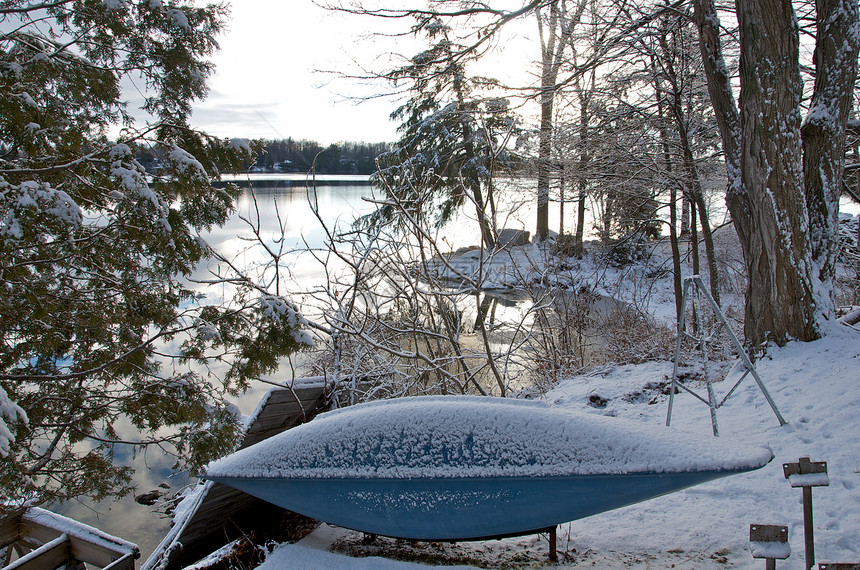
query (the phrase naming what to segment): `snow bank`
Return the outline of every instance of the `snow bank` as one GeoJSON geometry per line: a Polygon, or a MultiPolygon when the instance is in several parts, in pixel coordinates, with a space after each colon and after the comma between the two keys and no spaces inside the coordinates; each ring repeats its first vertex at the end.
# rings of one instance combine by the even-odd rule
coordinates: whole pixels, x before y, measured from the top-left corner
{"type": "MultiPolygon", "coordinates": [[[[842,325],[835,326],[824,339],[809,343],[793,342],[782,348],[772,346],[756,363],[756,368],[789,424],[780,427],[755,382],[745,381],[717,412],[721,435],[749,443],[765,441],[775,454],[775,460],[762,469],[747,474],[708,483],[641,504],[570,523],[564,531],[572,538],[559,547],[601,553],[621,552],[631,556],[654,556],[660,562],[654,567],[670,567],[668,561],[677,562],[670,553],[681,548],[687,557],[704,552],[704,559],[683,567],[723,568],[727,565],[711,560],[709,555],[726,556],[730,567],[763,568],[763,561],[752,559],[748,525],[759,520],[788,526],[792,555],[785,567],[799,568],[803,560],[804,542],[802,492],[784,478],[783,464],[804,457],[827,462],[829,486],[813,489],[816,554],[819,560],[860,561],[860,447],[857,443],[856,411],[860,405],[860,334],[842,325]]],[[[668,396],[657,385],[671,377],[672,362],[653,362],[642,365],[614,367],[601,373],[569,378],[545,396],[555,406],[588,410],[596,414],[611,414],[652,424],[665,423],[668,396]],[[607,401],[604,408],[592,408],[588,398],[595,393],[607,401]]],[[[672,420],[673,427],[690,434],[711,433],[709,409],[688,393],[676,395],[672,420]]],[[[737,371],[724,381],[713,384],[719,398],[723,397],[741,373],[737,371]]],[[[690,386],[704,391],[703,383],[696,382],[690,386]]]]}
{"type": "Polygon", "coordinates": [[[322,414],[312,421],[210,464],[206,475],[213,477],[324,478],[355,477],[391,478],[583,475],[753,469],[765,465],[773,456],[768,448],[737,444],[729,440],[693,438],[668,428],[554,408],[540,402],[469,396],[436,396],[373,402],[322,414]]]}

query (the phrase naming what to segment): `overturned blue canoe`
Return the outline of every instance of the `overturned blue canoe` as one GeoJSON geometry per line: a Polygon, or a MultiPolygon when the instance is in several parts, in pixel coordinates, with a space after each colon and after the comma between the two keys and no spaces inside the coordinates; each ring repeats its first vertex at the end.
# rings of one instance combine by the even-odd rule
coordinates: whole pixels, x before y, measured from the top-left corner
{"type": "Polygon", "coordinates": [[[715,438],[695,439],[664,427],[655,428],[610,417],[559,410],[538,402],[483,397],[418,397],[368,403],[323,414],[312,421],[212,463],[205,472],[207,477],[288,509],[325,522],[373,534],[421,540],[458,540],[528,533],[634,503],[728,475],[760,468],[773,458],[768,448],[745,446],[715,438]]]}

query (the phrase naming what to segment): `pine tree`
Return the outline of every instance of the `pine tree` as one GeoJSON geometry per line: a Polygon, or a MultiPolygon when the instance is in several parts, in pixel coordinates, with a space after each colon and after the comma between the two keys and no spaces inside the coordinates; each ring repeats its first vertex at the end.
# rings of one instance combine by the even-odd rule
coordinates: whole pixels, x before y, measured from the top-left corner
{"type": "Polygon", "coordinates": [[[277,357],[302,346],[301,317],[286,300],[258,295],[248,283],[239,287],[239,305],[205,307],[184,278],[211,253],[199,233],[224,222],[234,206],[237,189],[216,189],[211,183],[223,168],[239,168],[251,150],[245,141],[218,140],[189,128],[191,104],[206,94],[206,80],[212,69],[208,60],[226,16],[225,6],[154,0],[63,0],[33,3],[22,0],[0,1],[0,457],[0,499],[39,503],[88,496],[98,499],[127,492],[131,472],[111,460],[121,440],[117,425],[129,421],[141,434],[129,444],[172,448],[192,470],[228,447],[238,427],[234,410],[223,402],[224,394],[243,389],[249,377],[275,366],[277,357]],[[214,346],[217,355],[236,354],[223,384],[214,385],[183,362],[208,360],[214,346]],[[136,129],[123,88],[133,82],[145,96],[143,107],[152,120],[146,127],[136,129]],[[159,157],[160,172],[149,176],[134,156],[143,148],[159,157]]]}
{"type": "MultiPolygon", "coordinates": [[[[483,244],[489,247],[495,243],[494,215],[495,211],[492,183],[495,171],[506,166],[509,160],[504,143],[516,130],[516,123],[508,111],[508,101],[495,97],[475,97],[475,87],[480,81],[467,78],[465,61],[453,55],[462,49],[450,39],[451,30],[438,17],[420,17],[412,32],[426,35],[432,46],[410,59],[410,64],[389,73],[386,77],[393,81],[409,81],[412,97],[392,114],[392,118],[402,120],[401,137],[390,152],[384,153],[378,158],[379,170],[374,180],[389,197],[409,209],[415,208],[423,216],[435,215],[439,224],[447,222],[469,200],[474,206],[483,244]],[[425,198],[427,189],[437,198],[427,204],[425,198]]],[[[368,221],[375,223],[391,218],[392,207],[383,206],[368,221]]]]}

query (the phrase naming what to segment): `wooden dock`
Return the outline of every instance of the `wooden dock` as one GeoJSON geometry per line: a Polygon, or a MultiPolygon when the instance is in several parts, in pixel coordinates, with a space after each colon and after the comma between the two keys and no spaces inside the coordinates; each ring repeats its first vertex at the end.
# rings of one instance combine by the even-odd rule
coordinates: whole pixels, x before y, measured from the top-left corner
{"type": "Polygon", "coordinates": [[[86,568],[95,567],[112,570],[134,570],[135,560],[141,555],[136,545],[87,525],[37,507],[32,507],[0,518],[0,565],[6,570],[37,570],[47,568],[86,568]],[[13,553],[19,556],[12,562],[13,553]]]}
{"type": "MultiPolygon", "coordinates": [[[[211,482],[201,482],[182,503],[169,533],[141,568],[145,570],[169,570],[181,568],[195,562],[241,536],[281,535],[285,541],[293,528],[302,521],[303,517],[229,487],[211,482]]],[[[244,448],[309,420],[326,406],[324,378],[298,379],[291,388],[272,388],[263,398],[256,411],[249,418],[244,438],[237,449],[244,448]]]]}

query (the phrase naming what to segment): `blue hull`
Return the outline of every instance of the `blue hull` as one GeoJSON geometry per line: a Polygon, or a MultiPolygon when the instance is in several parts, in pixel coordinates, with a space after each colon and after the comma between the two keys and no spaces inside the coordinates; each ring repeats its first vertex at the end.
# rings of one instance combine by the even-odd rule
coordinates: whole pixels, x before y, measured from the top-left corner
{"type": "Polygon", "coordinates": [[[535,477],[413,478],[409,479],[335,478],[326,479],[288,478],[209,477],[214,480],[290,510],[321,521],[363,532],[399,538],[427,540],[465,540],[527,533],[632,504],[715,479],[749,470],[734,470],[669,473],[637,473],[618,475],[587,475],[535,477]]]}

